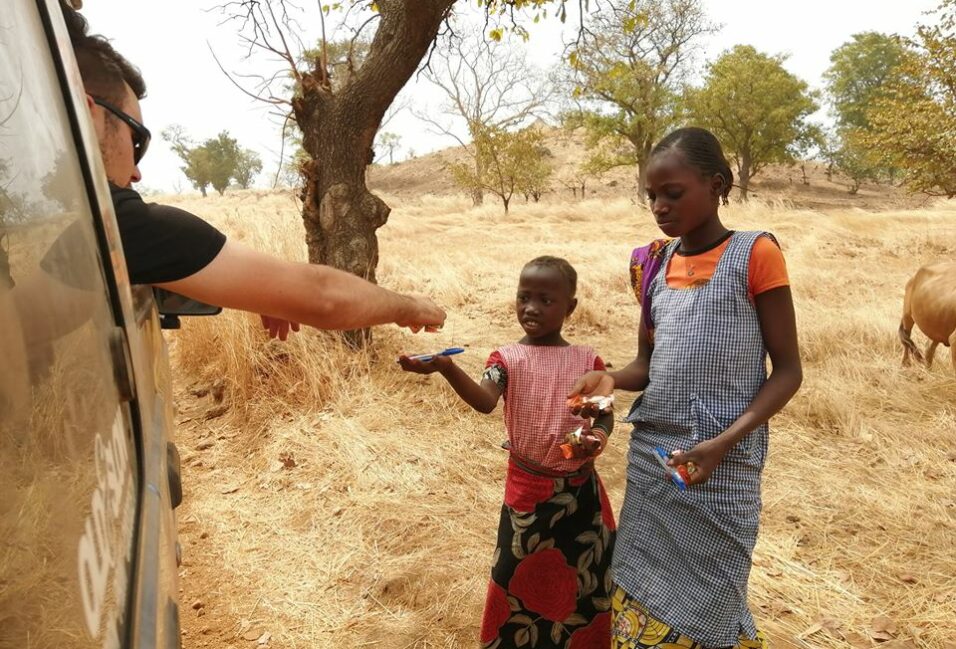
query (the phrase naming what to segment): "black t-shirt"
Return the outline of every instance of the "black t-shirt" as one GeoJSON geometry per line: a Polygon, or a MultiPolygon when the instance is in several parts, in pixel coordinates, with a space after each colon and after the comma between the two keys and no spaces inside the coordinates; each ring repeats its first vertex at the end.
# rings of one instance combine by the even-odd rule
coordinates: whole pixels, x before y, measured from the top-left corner
{"type": "Polygon", "coordinates": [[[174,207],[145,202],[137,192],[129,188],[120,188],[110,185],[111,193],[131,283],[136,284],[153,284],[174,281],[190,276],[208,265],[220,252],[226,241],[225,235],[207,222],[188,212],[174,207]]]}
{"type": "MultiPolygon", "coordinates": [[[[145,202],[134,189],[117,187],[111,184],[110,189],[131,284],[155,284],[183,279],[206,267],[220,252],[226,241],[225,235],[207,222],[188,212],[174,207],[145,202]]],[[[86,229],[77,221],[66,229],[54,243],[41,262],[42,267],[55,276],[61,276],[64,268],[74,267],[88,256],[84,233],[86,229]]],[[[79,272],[60,279],[71,285],[82,282],[87,273],[79,272]]]]}

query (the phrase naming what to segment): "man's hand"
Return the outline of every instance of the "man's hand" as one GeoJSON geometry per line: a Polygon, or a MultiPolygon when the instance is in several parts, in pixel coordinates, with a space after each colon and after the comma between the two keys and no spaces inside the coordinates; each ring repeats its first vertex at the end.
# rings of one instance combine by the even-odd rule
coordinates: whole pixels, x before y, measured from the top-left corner
{"type": "Polygon", "coordinates": [[[299,323],[295,322],[291,322],[283,319],[265,315],[260,316],[263,327],[268,331],[270,338],[278,338],[284,342],[288,337],[289,331],[297,332],[301,329],[299,323]]]}
{"type": "Polygon", "coordinates": [[[401,327],[407,327],[416,333],[422,329],[429,331],[434,331],[443,326],[447,316],[445,311],[439,307],[429,298],[420,296],[406,296],[410,303],[406,314],[395,322],[401,327]]]}
{"type": "MultiPolygon", "coordinates": [[[[568,395],[569,399],[579,395],[586,397],[595,396],[607,396],[613,393],[615,383],[613,377],[606,371],[591,371],[582,376],[575,384],[568,395]]],[[[572,413],[585,418],[596,417],[601,414],[596,404],[583,404],[582,406],[572,408],[572,413]]]]}
{"type": "Polygon", "coordinates": [[[400,356],[399,363],[404,371],[420,374],[429,374],[442,371],[452,366],[453,362],[448,356],[437,356],[429,361],[424,361],[412,359],[407,356],[400,356]]]}
{"type": "Polygon", "coordinates": [[[698,485],[707,481],[722,460],[726,452],[716,439],[711,439],[699,443],[688,451],[675,451],[671,454],[671,458],[668,462],[669,466],[676,467],[681,464],[686,465],[687,473],[689,478],[687,482],[688,486],[698,485]]]}

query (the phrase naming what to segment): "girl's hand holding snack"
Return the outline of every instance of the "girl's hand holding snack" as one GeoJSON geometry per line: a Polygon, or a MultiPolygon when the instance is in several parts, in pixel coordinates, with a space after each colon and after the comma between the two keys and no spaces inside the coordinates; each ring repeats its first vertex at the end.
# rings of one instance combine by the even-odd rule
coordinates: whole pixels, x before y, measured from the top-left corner
{"type": "Polygon", "coordinates": [[[674,467],[684,466],[686,469],[688,486],[698,485],[707,481],[722,460],[726,452],[722,445],[715,439],[711,439],[699,443],[688,451],[673,451],[667,465],[674,467]]]}
{"type": "Polygon", "coordinates": [[[600,429],[594,429],[588,433],[584,433],[582,428],[578,428],[577,430],[567,435],[565,443],[561,445],[562,454],[567,459],[576,459],[597,457],[602,452],[607,441],[607,435],[603,433],[600,429]]]}
{"type": "Polygon", "coordinates": [[[582,376],[575,384],[568,396],[571,409],[573,413],[585,418],[591,418],[599,416],[602,412],[596,404],[574,399],[578,397],[610,396],[614,392],[615,382],[611,374],[605,371],[591,371],[582,376]]]}

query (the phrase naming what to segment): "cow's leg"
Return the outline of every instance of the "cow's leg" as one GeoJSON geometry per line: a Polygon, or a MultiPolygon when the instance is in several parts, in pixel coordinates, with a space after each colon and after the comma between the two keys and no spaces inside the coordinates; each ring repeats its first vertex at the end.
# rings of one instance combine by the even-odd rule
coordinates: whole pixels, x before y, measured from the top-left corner
{"type": "Polygon", "coordinates": [[[911,333],[915,322],[912,315],[911,300],[913,285],[913,279],[910,279],[907,283],[905,288],[903,310],[901,321],[898,330],[898,335],[903,347],[903,352],[902,365],[907,367],[910,363],[910,355],[912,354],[919,361],[923,360],[920,352],[912,340],[911,333]]]}
{"type": "Polygon", "coordinates": [[[949,337],[949,344],[951,356],[951,360],[953,367],[954,373],[956,373],[956,329],[949,337]]]}
{"type": "Polygon", "coordinates": [[[927,346],[925,353],[925,357],[926,367],[931,370],[936,350],[939,344],[936,340],[931,340],[927,346]]]}

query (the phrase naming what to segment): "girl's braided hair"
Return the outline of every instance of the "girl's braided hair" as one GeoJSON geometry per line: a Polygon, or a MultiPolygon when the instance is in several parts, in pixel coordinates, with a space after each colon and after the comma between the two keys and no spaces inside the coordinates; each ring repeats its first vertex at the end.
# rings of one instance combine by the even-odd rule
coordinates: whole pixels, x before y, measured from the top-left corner
{"type": "Polygon", "coordinates": [[[577,281],[577,272],[569,262],[565,259],[552,256],[540,256],[525,264],[524,269],[531,267],[548,268],[555,270],[561,275],[568,285],[569,295],[572,299],[576,295],[577,281]]]}
{"type": "Polygon", "coordinates": [[[733,186],[734,176],[728,162],[725,157],[720,143],[714,134],[706,129],[698,127],[685,127],[673,131],[660,140],[652,150],[651,156],[670,150],[679,152],[690,166],[697,168],[704,177],[709,178],[715,176],[721,177],[723,184],[721,191],[721,196],[725,203],[733,186]]]}

